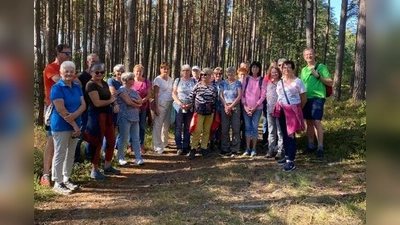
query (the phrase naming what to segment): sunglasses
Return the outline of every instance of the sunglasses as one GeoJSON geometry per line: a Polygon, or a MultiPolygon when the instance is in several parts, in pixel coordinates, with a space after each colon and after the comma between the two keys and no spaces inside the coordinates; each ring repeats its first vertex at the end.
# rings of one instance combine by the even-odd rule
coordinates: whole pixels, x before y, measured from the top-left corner
{"type": "Polygon", "coordinates": [[[94,73],[97,75],[101,74],[105,74],[105,71],[95,71],[94,73]]]}
{"type": "Polygon", "coordinates": [[[71,52],[59,52],[65,54],[67,56],[71,56],[71,52]]]}
{"type": "Polygon", "coordinates": [[[203,73],[201,73],[200,76],[207,76],[207,74],[203,73]]]}

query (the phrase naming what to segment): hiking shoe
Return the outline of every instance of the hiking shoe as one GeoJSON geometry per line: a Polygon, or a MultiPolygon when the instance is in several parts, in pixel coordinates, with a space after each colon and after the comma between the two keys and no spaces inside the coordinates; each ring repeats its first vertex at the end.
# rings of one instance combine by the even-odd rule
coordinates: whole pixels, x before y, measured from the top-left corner
{"type": "Polygon", "coordinates": [[[279,160],[285,157],[283,151],[278,151],[274,158],[276,159],[274,160],[279,160]]]}
{"type": "Polygon", "coordinates": [[[107,174],[113,175],[117,175],[121,173],[121,171],[116,169],[111,166],[107,168],[104,168],[104,173],[107,174]]]}
{"type": "Polygon", "coordinates": [[[97,168],[96,170],[92,170],[91,172],[91,176],[90,174],[91,178],[92,178],[96,180],[103,180],[105,179],[105,175],[101,173],[97,168]]]}
{"type": "Polygon", "coordinates": [[[53,188],[51,189],[55,192],[59,194],[66,195],[72,194],[71,193],[72,191],[63,183],[55,183],[53,188]]]}
{"type": "Polygon", "coordinates": [[[203,157],[208,157],[210,155],[210,151],[208,149],[204,149],[202,147],[200,151],[203,157]]]}
{"type": "Polygon", "coordinates": [[[140,166],[145,164],[144,160],[142,159],[138,159],[140,160],[135,160],[135,163],[140,166]]]}
{"type": "Polygon", "coordinates": [[[251,152],[250,157],[255,157],[257,154],[257,152],[254,148],[251,152]]]}
{"type": "Polygon", "coordinates": [[[127,164],[128,162],[126,160],[122,159],[121,158],[118,162],[120,166],[123,166],[127,164]]]}
{"type": "Polygon", "coordinates": [[[295,170],[296,168],[295,164],[293,162],[289,162],[287,163],[286,163],[283,169],[284,172],[289,172],[295,170]]]}
{"type": "Polygon", "coordinates": [[[283,158],[277,161],[277,164],[280,165],[285,165],[286,163],[286,157],[283,158]]]}
{"type": "Polygon", "coordinates": [[[326,160],[324,154],[324,150],[320,149],[318,149],[316,155],[317,153],[317,159],[323,161],[325,161],[326,160]]]}
{"type": "Polygon", "coordinates": [[[246,149],[244,153],[243,152],[242,156],[250,156],[251,154],[251,150],[250,149],[246,149]]]}
{"type": "Polygon", "coordinates": [[[196,150],[195,149],[191,149],[189,152],[189,157],[188,155],[189,160],[193,160],[195,158],[196,150]]]}
{"type": "Polygon", "coordinates": [[[41,178],[40,180],[40,184],[41,186],[50,187],[51,185],[50,175],[49,174],[44,174],[41,178]]]}
{"type": "Polygon", "coordinates": [[[79,186],[73,183],[71,179],[68,179],[68,181],[65,181],[64,184],[66,187],[72,191],[74,191],[78,189],[79,187],[79,186]]]}
{"type": "Polygon", "coordinates": [[[177,151],[177,155],[182,155],[183,154],[183,150],[182,149],[178,149],[177,151]]]}

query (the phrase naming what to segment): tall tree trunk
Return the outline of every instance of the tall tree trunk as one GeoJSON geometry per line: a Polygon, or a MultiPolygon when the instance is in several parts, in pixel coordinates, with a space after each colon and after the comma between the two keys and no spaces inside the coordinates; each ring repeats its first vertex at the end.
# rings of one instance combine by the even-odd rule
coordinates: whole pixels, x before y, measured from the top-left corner
{"type": "Polygon", "coordinates": [[[105,62],[105,21],[104,8],[105,0],[97,0],[97,13],[98,21],[97,19],[98,42],[96,43],[99,57],[100,61],[105,62]]]}
{"type": "Polygon", "coordinates": [[[129,70],[133,68],[133,64],[134,64],[133,60],[134,56],[134,40],[135,20],[135,13],[134,9],[133,4],[135,4],[133,0],[128,0],[127,3],[128,11],[128,15],[125,17],[128,18],[127,27],[127,39],[125,57],[125,70],[129,70]]]}
{"type": "Polygon", "coordinates": [[[313,0],[305,0],[306,2],[306,27],[305,25],[306,31],[306,46],[310,48],[314,48],[313,43],[313,31],[314,33],[313,26],[314,17],[313,12],[313,0]]]}
{"type": "Polygon", "coordinates": [[[142,62],[145,69],[144,70],[144,75],[148,77],[149,75],[149,64],[150,50],[151,38],[148,38],[148,34],[149,35],[151,30],[151,26],[152,8],[152,0],[148,0],[148,3],[144,5],[147,7],[147,18],[145,18],[146,14],[144,14],[144,15],[143,21],[145,21],[144,28],[144,50],[142,62]]]}
{"type": "Polygon", "coordinates": [[[57,32],[56,25],[57,12],[56,10],[57,8],[56,1],[50,0],[46,0],[46,12],[47,10],[46,19],[46,32],[45,30],[46,42],[47,62],[47,64],[51,62],[55,59],[56,53],[55,48],[57,45],[56,30],[57,32]]]}
{"type": "Polygon", "coordinates": [[[74,56],[76,67],[77,70],[80,71],[82,70],[82,60],[81,56],[82,56],[81,40],[81,23],[80,16],[82,13],[82,8],[83,10],[82,3],[83,1],[78,0],[79,1],[76,1],[74,7],[75,5],[74,12],[75,14],[73,22],[74,22],[74,30],[75,38],[73,39],[74,41],[74,47],[75,51],[74,52],[74,56]]]}
{"type": "Polygon", "coordinates": [[[35,84],[37,84],[37,90],[38,106],[37,111],[38,109],[38,117],[36,120],[36,124],[40,126],[44,125],[44,108],[45,104],[44,100],[45,98],[44,94],[43,67],[42,43],[41,38],[41,19],[42,15],[41,8],[42,0],[34,0],[34,19],[35,23],[34,27],[35,39],[35,59],[36,63],[35,68],[36,69],[35,84]]]}
{"type": "Polygon", "coordinates": [[[182,49],[181,36],[182,25],[183,13],[183,0],[176,0],[177,6],[177,14],[175,17],[175,31],[174,35],[175,35],[174,39],[175,41],[174,45],[173,60],[174,69],[173,73],[172,73],[174,77],[179,75],[181,60],[181,53],[182,49]]]}
{"type": "Polygon", "coordinates": [[[345,46],[346,27],[347,17],[347,10],[348,0],[342,0],[341,11],[341,16],[339,30],[339,40],[337,53],[336,58],[336,63],[334,76],[333,89],[333,96],[335,100],[339,100],[341,96],[341,86],[343,67],[344,52],[345,46]]]}
{"type": "Polygon", "coordinates": [[[327,5],[328,3],[327,10],[327,20],[325,30],[324,47],[323,62],[326,66],[327,60],[328,47],[329,41],[330,23],[331,19],[331,7],[330,0],[327,0],[327,5]]]}
{"type": "Polygon", "coordinates": [[[164,0],[158,0],[158,21],[157,19],[158,25],[158,36],[157,38],[158,42],[158,46],[156,46],[156,49],[154,49],[157,53],[157,62],[154,64],[160,64],[163,59],[165,62],[165,55],[162,54],[164,53],[163,49],[164,41],[163,43],[164,38],[163,34],[164,34],[163,30],[164,22],[164,16],[163,18],[164,12],[163,14],[164,10],[163,4],[164,0]]]}
{"type": "Polygon", "coordinates": [[[313,29],[312,35],[313,39],[312,39],[315,52],[317,49],[315,48],[317,48],[316,44],[317,34],[316,36],[317,32],[317,29],[316,31],[317,27],[318,9],[318,1],[316,0],[312,0],[313,2],[313,26],[312,31],[313,29]]]}
{"type": "MultiPolygon", "coordinates": [[[[89,11],[90,7],[89,6],[90,0],[86,0],[84,4],[84,20],[83,35],[82,39],[83,55],[83,60],[86,61],[86,60],[88,53],[88,42],[89,38],[88,35],[90,31],[89,28],[90,22],[89,11]]],[[[86,67],[86,63],[85,62],[85,67],[86,67]]]]}
{"type": "Polygon", "coordinates": [[[361,101],[366,99],[366,0],[359,0],[359,9],[357,29],[356,47],[355,54],[354,78],[354,87],[352,97],[353,100],[357,101],[361,101]]]}

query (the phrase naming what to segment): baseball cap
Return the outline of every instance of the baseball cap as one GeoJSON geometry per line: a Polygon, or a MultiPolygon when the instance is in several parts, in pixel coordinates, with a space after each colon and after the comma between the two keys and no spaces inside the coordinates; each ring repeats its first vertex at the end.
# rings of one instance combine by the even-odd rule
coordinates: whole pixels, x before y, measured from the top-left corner
{"type": "Polygon", "coordinates": [[[193,65],[192,70],[196,70],[200,71],[201,70],[199,66],[194,66],[193,65]]]}

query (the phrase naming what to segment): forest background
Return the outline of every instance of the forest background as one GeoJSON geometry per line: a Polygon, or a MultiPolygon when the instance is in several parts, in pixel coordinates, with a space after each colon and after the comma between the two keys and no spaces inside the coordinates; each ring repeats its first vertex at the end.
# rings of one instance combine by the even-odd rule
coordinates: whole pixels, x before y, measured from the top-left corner
{"type": "Polygon", "coordinates": [[[55,46],[60,43],[69,44],[73,53],[72,60],[76,63],[78,72],[85,69],[86,56],[93,52],[99,55],[101,61],[105,62],[110,77],[113,65],[123,63],[129,72],[135,64],[140,63],[145,67],[145,76],[151,80],[158,75],[160,62],[169,62],[172,66],[172,77],[179,76],[179,69],[182,64],[197,65],[201,67],[220,67],[237,66],[244,61],[260,61],[265,72],[271,61],[283,57],[294,60],[300,69],[304,64],[301,52],[306,46],[316,48],[317,60],[327,65],[334,78],[334,99],[341,99],[342,85],[347,85],[353,100],[365,100],[366,79],[365,74],[365,0],[341,0],[340,21],[335,18],[331,6],[331,1],[314,0],[310,1],[302,0],[279,1],[275,0],[257,0],[253,1],[239,0],[145,0],[138,1],[128,0],[35,0],[34,5],[35,94],[36,124],[43,125],[44,94],[43,73],[44,66],[55,59],[55,46]],[[364,1],[364,8],[359,9],[364,1]]]}

